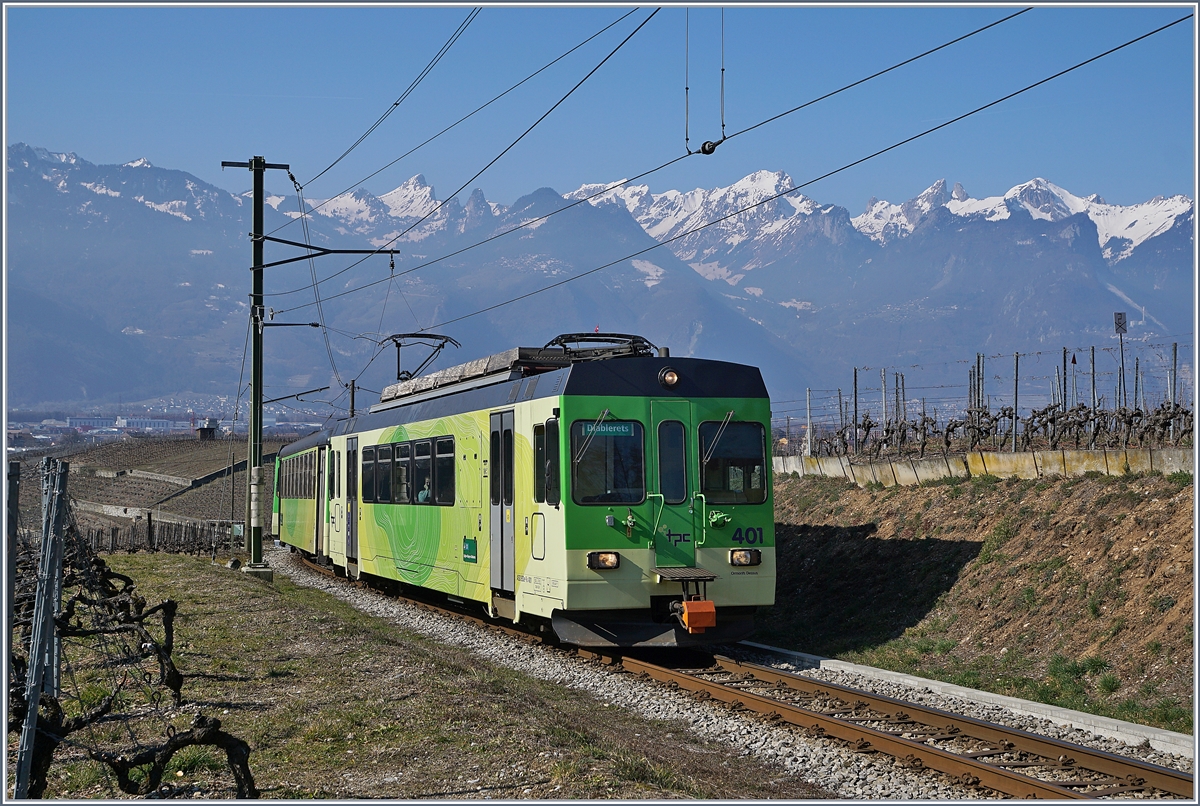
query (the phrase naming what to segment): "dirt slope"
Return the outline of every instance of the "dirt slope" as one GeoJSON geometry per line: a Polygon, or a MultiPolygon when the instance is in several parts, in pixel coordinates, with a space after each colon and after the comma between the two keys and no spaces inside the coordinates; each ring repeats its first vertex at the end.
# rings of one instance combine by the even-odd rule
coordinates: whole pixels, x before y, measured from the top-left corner
{"type": "Polygon", "coordinates": [[[1187,732],[1192,732],[1193,656],[1193,486],[1190,474],[1026,480],[984,477],[933,486],[863,489],[832,479],[780,478],[775,489],[779,568],[777,606],[760,617],[758,639],[802,651],[833,656],[1187,732]]]}

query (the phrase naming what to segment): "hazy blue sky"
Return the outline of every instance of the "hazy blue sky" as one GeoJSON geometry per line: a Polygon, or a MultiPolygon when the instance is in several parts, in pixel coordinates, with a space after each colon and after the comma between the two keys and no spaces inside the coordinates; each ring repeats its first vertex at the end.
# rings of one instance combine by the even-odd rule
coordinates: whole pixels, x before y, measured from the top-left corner
{"type": "MultiPolygon", "coordinates": [[[[396,100],[468,14],[469,7],[118,8],[6,6],[6,143],[24,142],[107,164],[143,157],[237,192],[249,186],[246,172],[220,171],[219,162],[257,155],[288,164],[304,183],[332,162],[396,100]]],[[[1159,195],[1194,194],[1195,20],[1190,20],[998,107],[808,188],[806,195],[860,213],[872,195],[900,203],[943,177],[977,197],[997,194],[1038,175],[1080,195],[1098,193],[1113,203],[1131,204],[1159,195]]],[[[656,191],[726,185],[757,169],[784,170],[801,183],[1189,14],[1190,5],[1124,8],[1040,8],[905,68],[726,143],[712,156],[694,156],[643,181],[656,191]]],[[[685,10],[667,6],[528,137],[475,182],[491,200],[505,203],[545,185],[564,193],[586,182],[612,181],[644,171],[683,153],[685,10]]],[[[726,131],[736,131],[1018,10],[978,6],[965,8],[730,8],[725,11],[726,131]]],[[[382,126],[343,162],[305,190],[320,199],[348,187],[625,13],[629,8],[485,8],[438,66],[382,126]]],[[[653,10],[642,9],[475,118],[364,184],[378,195],[421,172],[443,197],[468,180],[588,72],[653,10]]],[[[690,11],[691,146],[719,137],[721,11],[707,6],[690,11]]],[[[283,176],[273,176],[269,188],[291,190],[283,176]]]]}

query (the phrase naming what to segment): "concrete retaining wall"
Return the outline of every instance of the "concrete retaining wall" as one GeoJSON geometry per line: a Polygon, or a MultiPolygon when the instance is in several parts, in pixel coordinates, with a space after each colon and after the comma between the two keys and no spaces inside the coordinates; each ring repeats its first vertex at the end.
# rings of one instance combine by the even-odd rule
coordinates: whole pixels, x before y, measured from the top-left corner
{"type": "Polygon", "coordinates": [[[1098,472],[1109,475],[1157,471],[1166,474],[1177,472],[1194,472],[1194,450],[1189,448],[1172,449],[1085,450],[1062,450],[1013,453],[972,452],[965,455],[885,462],[851,464],[846,457],[774,457],[773,465],[775,473],[810,475],[848,479],[862,486],[872,483],[907,486],[952,476],[962,478],[981,475],[1029,479],[1047,476],[1081,476],[1088,472],[1098,472]]]}

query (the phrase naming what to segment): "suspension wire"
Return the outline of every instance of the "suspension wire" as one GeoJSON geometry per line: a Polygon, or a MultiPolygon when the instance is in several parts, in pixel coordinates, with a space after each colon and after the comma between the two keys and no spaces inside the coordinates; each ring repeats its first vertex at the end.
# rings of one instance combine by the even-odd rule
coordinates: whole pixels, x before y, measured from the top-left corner
{"type": "Polygon", "coordinates": [[[724,142],[726,138],[725,133],[725,39],[724,6],[721,9],[721,60],[720,83],[720,109],[721,131],[721,142],[724,142]]]}
{"type": "MultiPolygon", "coordinates": [[[[417,271],[484,245],[517,231],[528,228],[549,218],[672,165],[686,159],[691,154],[684,154],[654,168],[617,183],[612,184],[539,217],[525,221],[485,239],[441,256],[413,266],[398,273],[398,277],[417,271]]],[[[388,278],[373,281],[341,293],[326,297],[327,301],[351,294],[385,282],[388,278]]],[[[307,286],[283,292],[272,292],[264,296],[284,296],[308,290],[307,286]]],[[[319,281],[323,283],[332,280],[359,264],[355,263],[319,281]]],[[[307,307],[311,303],[307,303],[278,311],[284,313],[307,307]]]]}
{"type": "Polygon", "coordinates": [[[456,190],[402,231],[380,246],[372,253],[352,263],[344,269],[326,279],[330,279],[361,264],[372,256],[380,253],[394,244],[438,211],[472,183],[520,142],[574,93],[645,26],[662,8],[655,10],[645,19],[575,85],[511,143],[456,190]]]}
{"type": "Polygon", "coordinates": [[[925,57],[1015,18],[1032,10],[1032,7],[1028,7],[931,49],[879,71],[864,78],[790,109],[729,135],[726,139],[731,139],[801,110],[820,101],[824,100],[925,57]]]}
{"type": "MultiPolygon", "coordinates": [[[[377,170],[347,187],[335,195],[311,208],[311,213],[319,210],[336,199],[386,170],[468,119],[521,86],[604,33],[638,10],[634,8],[548,63],[464,116],[377,170]]],[[[296,222],[295,219],[291,219],[267,234],[272,235],[296,222]]],[[[301,216],[307,215],[309,211],[301,209],[301,216]]]]}
{"type": "Polygon", "coordinates": [[[387,305],[390,297],[390,292],[394,284],[419,329],[420,321],[399,284],[395,282],[396,278],[395,271],[394,255],[389,255],[389,267],[390,271],[388,281],[388,285],[383,302],[377,333],[382,334],[383,322],[385,317],[387,305]]]}
{"type": "Polygon", "coordinates": [[[469,14],[429,63],[402,94],[375,123],[370,126],[361,136],[334,161],[305,184],[310,184],[335,166],[349,154],[383,123],[416,88],[432,70],[453,45],[480,12],[481,8],[475,7],[469,14]]]}
{"type": "Polygon", "coordinates": [[[536,295],[639,256],[783,197],[917,140],[1013,98],[1192,18],[1193,13],[1183,17],[1074,65],[977,108],[812,179],[691,229],[633,253],[535,290],[455,318],[436,323],[430,328],[438,328],[470,318],[536,295]]]}
{"type": "MultiPolygon", "coordinates": [[[[400,274],[407,274],[483,245],[518,230],[534,225],[581,203],[665,169],[696,153],[689,150],[684,154],[623,181],[612,184],[601,190],[538,218],[532,219],[505,231],[463,248],[405,270],[400,274]]],[[[1032,9],[1025,9],[890,67],[840,88],[729,136],[732,137],[778,119],[910,63],[1016,17],[1032,9]]],[[[378,280],[326,298],[333,299],[368,288],[386,281],[378,280]]],[[[333,279],[358,265],[363,261],[358,261],[319,281],[324,282],[333,279]]],[[[264,296],[284,296],[308,290],[307,286],[286,291],[269,293],[264,296]]],[[[308,306],[300,305],[280,311],[288,312],[308,306]]]]}
{"type": "Polygon", "coordinates": [[[690,9],[685,8],[685,153],[691,154],[689,142],[689,118],[690,114],[689,93],[689,68],[690,54],[689,50],[690,46],[690,9]]]}
{"type": "MultiPolygon", "coordinates": [[[[316,276],[315,262],[310,254],[308,262],[313,283],[312,288],[314,295],[318,318],[328,359],[336,380],[339,384],[343,384],[335,361],[326,326],[319,286],[316,276]]],[[[288,174],[295,187],[299,205],[301,210],[305,210],[305,203],[302,187],[289,169],[288,174]]],[[[305,245],[311,244],[309,226],[307,217],[302,216],[302,227],[305,245]]]]}

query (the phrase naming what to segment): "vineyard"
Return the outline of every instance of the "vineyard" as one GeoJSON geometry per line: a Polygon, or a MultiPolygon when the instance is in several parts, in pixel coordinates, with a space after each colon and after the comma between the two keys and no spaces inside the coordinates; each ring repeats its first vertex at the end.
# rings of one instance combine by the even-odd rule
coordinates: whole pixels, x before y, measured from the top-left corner
{"type": "MultiPolygon", "coordinates": [[[[252,798],[259,794],[249,765],[250,745],[221,729],[221,720],[205,713],[204,703],[186,701],[182,690],[185,679],[175,662],[175,621],[180,609],[171,598],[152,605],[140,592],[135,579],[113,571],[96,551],[102,534],[82,527],[69,497],[67,464],[47,459],[34,477],[9,471],[9,543],[11,583],[7,666],[10,671],[7,712],[12,795],[18,798],[50,797],[51,778],[85,776],[96,781],[102,793],[142,797],[191,797],[200,793],[194,784],[181,785],[167,776],[201,761],[210,768],[216,797],[252,798]],[[40,520],[33,511],[11,508],[14,482],[42,503],[40,520]]],[[[188,551],[216,534],[176,523],[154,536],[147,532],[151,550],[188,551]]],[[[116,543],[118,529],[108,533],[116,543]]]]}
{"type": "MultiPolygon", "coordinates": [[[[243,520],[247,482],[245,470],[246,443],[242,441],[200,441],[193,438],[167,437],[140,437],[96,446],[58,457],[70,462],[70,495],[77,504],[76,516],[83,529],[104,530],[116,525],[125,530],[151,512],[161,525],[169,521],[224,522],[243,520]]],[[[30,512],[39,505],[40,460],[32,456],[21,463],[21,509],[30,512]]],[[[263,450],[267,464],[288,439],[264,439],[263,450]]],[[[271,497],[273,476],[264,474],[265,496],[271,497]]]]}

